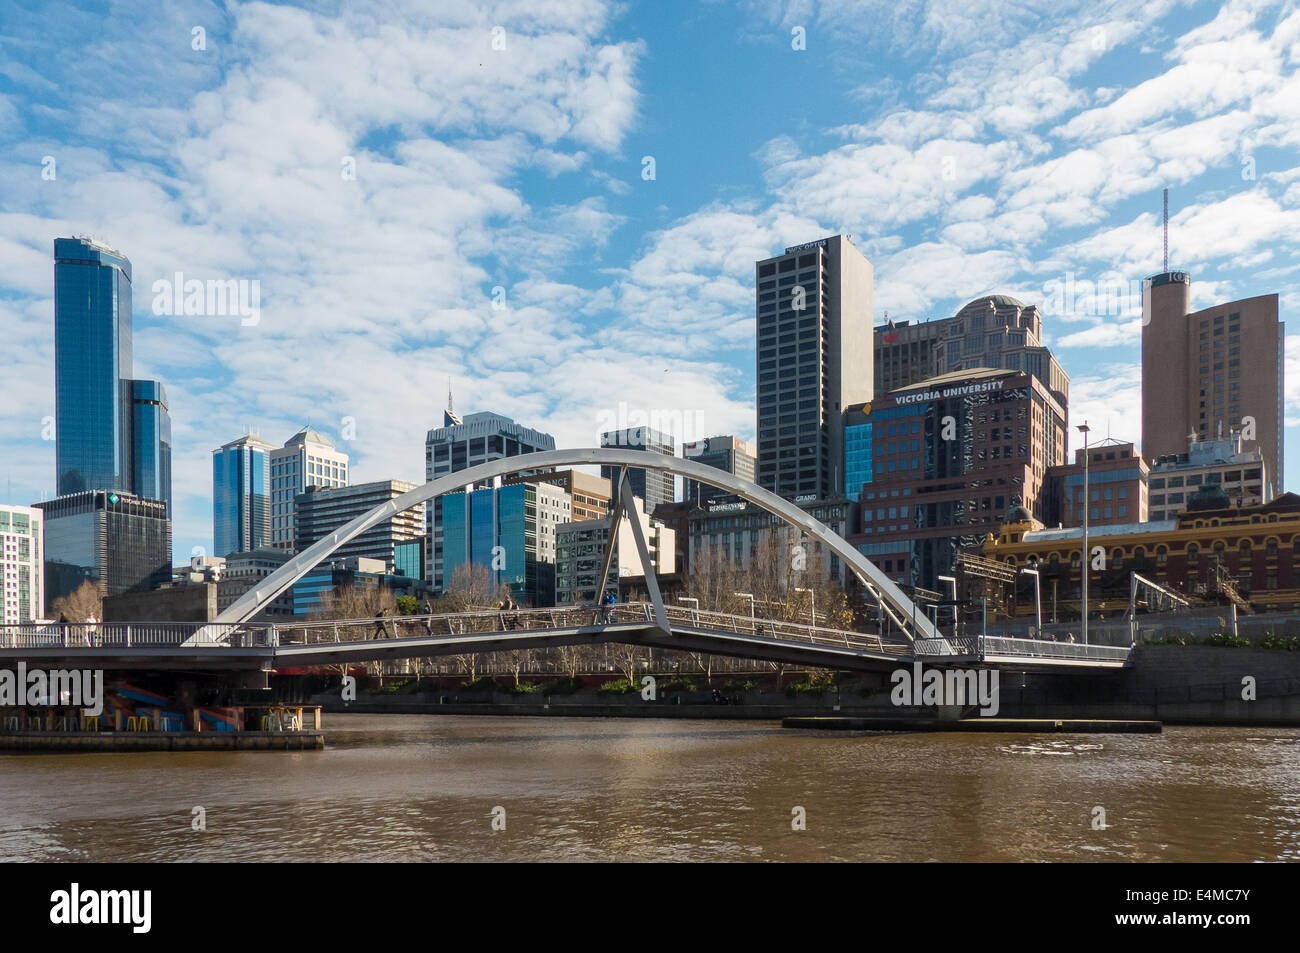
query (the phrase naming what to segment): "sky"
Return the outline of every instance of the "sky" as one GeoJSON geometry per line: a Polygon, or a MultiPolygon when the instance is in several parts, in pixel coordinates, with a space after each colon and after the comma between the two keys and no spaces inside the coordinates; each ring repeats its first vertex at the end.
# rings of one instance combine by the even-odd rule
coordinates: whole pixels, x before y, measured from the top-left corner
{"type": "Polygon", "coordinates": [[[211,451],[251,430],[277,446],[309,422],[350,454],[352,481],[424,478],[424,436],[440,423],[450,384],[458,413],[492,410],[554,435],[559,447],[595,446],[604,423],[638,414],[679,425],[678,441],[720,434],[755,435],[753,262],[828,234],[847,233],[875,266],[875,321],[947,318],[972,298],[1003,292],[1044,308],[1044,337],[1071,377],[1071,423],[1087,419],[1096,435],[1140,441],[1140,280],[1161,271],[1161,189],[1170,189],[1169,267],[1192,274],[1192,307],[1276,292],[1287,329],[1286,455],[1300,451],[1300,12],[1296,2],[1048,2],[818,0],[623,4],[591,0],[320,2],[307,8],[265,3],[16,3],[0,7],[0,324],[7,342],[0,402],[0,470],[8,503],[28,504],[55,494],[52,240],[77,233],[108,242],[133,260],[134,376],[164,381],[173,425],[174,551],[179,562],[212,546],[211,451]],[[165,290],[179,272],[185,281],[238,281],[260,306],[247,314],[175,314],[165,290]],[[1098,300],[1084,283],[1105,282],[1132,292],[1098,300]]]}

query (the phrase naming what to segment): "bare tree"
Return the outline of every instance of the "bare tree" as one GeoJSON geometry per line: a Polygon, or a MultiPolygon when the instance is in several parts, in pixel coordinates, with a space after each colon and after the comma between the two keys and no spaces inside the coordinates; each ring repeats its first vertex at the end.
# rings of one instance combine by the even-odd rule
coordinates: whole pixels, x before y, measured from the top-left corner
{"type": "Polygon", "coordinates": [[[97,586],[86,579],[72,593],[56,598],[51,605],[51,612],[60,621],[80,623],[92,618],[99,620],[103,619],[102,597],[97,586]]]}

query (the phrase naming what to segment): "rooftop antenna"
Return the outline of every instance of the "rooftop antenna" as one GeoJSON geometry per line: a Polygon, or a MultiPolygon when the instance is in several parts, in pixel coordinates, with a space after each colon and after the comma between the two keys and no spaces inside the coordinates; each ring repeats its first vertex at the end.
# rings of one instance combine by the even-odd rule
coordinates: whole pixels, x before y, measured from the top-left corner
{"type": "Polygon", "coordinates": [[[1169,191],[1167,187],[1163,189],[1163,272],[1168,273],[1168,224],[1169,220],[1168,201],[1169,191]]]}

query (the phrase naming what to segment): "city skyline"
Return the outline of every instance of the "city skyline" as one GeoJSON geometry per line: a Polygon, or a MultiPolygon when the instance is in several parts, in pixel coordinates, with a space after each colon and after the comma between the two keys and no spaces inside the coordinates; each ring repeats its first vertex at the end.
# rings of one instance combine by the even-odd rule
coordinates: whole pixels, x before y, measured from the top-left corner
{"type": "MultiPolygon", "coordinates": [[[[1267,5],[1252,17],[1239,9],[1110,7],[1107,20],[1026,14],[985,48],[979,10],[918,26],[899,16],[876,44],[915,41],[915,50],[889,59],[920,78],[865,87],[849,41],[863,39],[839,12],[823,11],[798,22],[759,5],[692,10],[673,31],[632,12],[615,17],[595,3],[556,22],[505,20],[505,50],[493,50],[490,22],[412,20],[413,48],[387,51],[399,71],[411,69],[443,25],[480,61],[522,54],[537,88],[476,118],[434,112],[432,101],[476,102],[474,72],[443,77],[437,94],[405,100],[408,117],[379,104],[381,88],[345,77],[336,103],[309,96],[314,67],[328,59],[327,16],[241,5],[205,28],[206,50],[191,48],[192,29],[212,14],[183,6],[156,22],[99,23],[96,50],[139,41],[154,50],[139,77],[121,78],[96,103],[150,106],[148,121],[117,112],[42,114],[42,86],[15,68],[0,91],[18,122],[0,200],[8,234],[0,311],[16,335],[18,393],[5,409],[0,441],[12,503],[23,505],[54,495],[54,450],[41,428],[53,411],[53,284],[47,249],[54,236],[86,232],[109,241],[135,264],[135,375],[165,381],[174,431],[175,555],[211,545],[211,452],[255,422],[260,433],[295,433],[309,419],[337,438],[351,419],[352,482],[419,478],[422,435],[438,423],[447,375],[464,410],[497,412],[554,435],[558,446],[593,446],[616,405],[693,414],[700,432],[673,434],[679,442],[725,433],[755,439],[753,265],[796,244],[849,232],[875,268],[875,322],[948,317],[981,294],[1006,293],[1044,310],[1044,340],[1071,375],[1071,422],[1088,419],[1097,434],[1138,441],[1139,304],[1128,294],[1122,315],[1077,313],[1081,282],[1117,275],[1121,292],[1160,271],[1159,190],[1171,187],[1170,268],[1191,273],[1194,307],[1278,292],[1282,321],[1300,301],[1290,252],[1300,216],[1300,165],[1286,120],[1295,108],[1297,16],[1267,5]],[[255,314],[172,314],[183,280],[259,282],[255,314]],[[312,122],[266,134],[254,95],[305,96],[312,122]],[[741,84],[773,108],[765,117],[716,117],[709,103],[739,100],[741,84]],[[1197,71],[1222,78],[1233,56],[1255,56],[1252,75],[1222,89],[1185,80],[1197,71]],[[259,45],[260,30],[301,37],[307,49],[296,61],[259,45]],[[705,49],[737,68],[735,81],[680,67],[705,49]],[[1035,82],[985,81],[1001,58],[1034,66],[1035,82]],[[804,102],[799,81],[829,59],[821,102],[804,102]],[[577,47],[572,63],[545,37],[569,33],[577,47]],[[569,98],[549,91],[570,75],[586,82],[569,98]],[[291,236],[302,250],[290,268],[278,255],[291,236]],[[791,49],[792,30],[803,27],[808,49],[791,49]],[[167,89],[146,88],[166,70],[167,89]]],[[[378,28],[354,14],[336,20],[360,57],[378,28]]],[[[5,34],[33,38],[36,24],[12,13],[5,34]]],[[[56,5],[71,40],[90,26],[56,5]]]]}

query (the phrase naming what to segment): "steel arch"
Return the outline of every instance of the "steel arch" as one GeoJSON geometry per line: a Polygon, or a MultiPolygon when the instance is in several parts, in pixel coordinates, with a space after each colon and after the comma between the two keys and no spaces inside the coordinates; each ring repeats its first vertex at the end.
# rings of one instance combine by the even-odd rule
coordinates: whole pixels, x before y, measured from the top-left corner
{"type": "Polygon", "coordinates": [[[445,475],[378,506],[313,544],[252,588],[213,620],[218,623],[243,623],[337,549],[370,528],[411,507],[478,482],[523,471],[545,468],[594,465],[625,466],[666,472],[726,490],[801,529],[839,556],[863,584],[878,592],[902,621],[913,620],[914,632],[908,634],[915,639],[943,640],[931,622],[891,580],[846,540],[795,505],[773,493],[716,468],[686,459],[633,448],[606,447],[535,452],[499,459],[445,475]]]}

